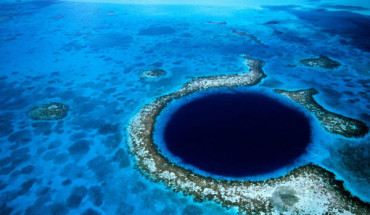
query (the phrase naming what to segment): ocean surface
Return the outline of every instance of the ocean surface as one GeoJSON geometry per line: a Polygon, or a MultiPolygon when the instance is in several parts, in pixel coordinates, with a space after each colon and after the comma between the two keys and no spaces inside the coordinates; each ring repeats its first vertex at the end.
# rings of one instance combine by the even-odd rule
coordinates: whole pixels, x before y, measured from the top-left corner
{"type": "MultiPolygon", "coordinates": [[[[195,99],[188,103],[184,104],[170,116],[163,132],[155,133],[164,140],[156,142],[160,147],[162,153],[167,157],[177,157],[182,163],[191,165],[198,169],[215,175],[234,178],[259,175],[269,173],[291,164],[305,152],[307,146],[311,141],[311,127],[309,118],[303,113],[276,100],[272,97],[259,93],[236,92],[224,90],[218,90],[218,92],[195,99]]],[[[157,121],[164,119],[162,115],[157,121]]]]}
{"type": "MultiPolygon", "coordinates": [[[[272,93],[273,89],[293,90],[315,88],[320,92],[314,98],[327,110],[370,124],[370,3],[363,1],[282,1],[195,1],[159,1],[47,0],[6,0],[0,2],[0,214],[78,214],[93,215],[100,214],[227,215],[238,214],[235,209],[228,210],[213,202],[197,203],[190,197],[172,191],[163,184],[150,181],[135,168],[134,158],[129,153],[127,128],[131,118],[144,106],[160,96],[174,91],[195,77],[231,74],[249,71],[240,55],[246,55],[265,61],[263,69],[267,77],[258,85],[247,89],[272,93]],[[68,116],[57,120],[34,120],[29,117],[29,110],[37,106],[57,101],[69,106],[68,116]],[[301,59],[311,58],[323,55],[341,63],[339,68],[329,69],[306,66],[300,63],[301,59]],[[166,72],[161,77],[143,77],[143,71],[156,68],[166,72]]],[[[326,132],[317,121],[313,123],[314,136],[303,157],[289,167],[280,169],[274,176],[285,174],[293,168],[309,162],[317,164],[334,173],[339,180],[343,180],[346,189],[365,202],[370,202],[370,135],[360,138],[347,138],[326,132]]]]}

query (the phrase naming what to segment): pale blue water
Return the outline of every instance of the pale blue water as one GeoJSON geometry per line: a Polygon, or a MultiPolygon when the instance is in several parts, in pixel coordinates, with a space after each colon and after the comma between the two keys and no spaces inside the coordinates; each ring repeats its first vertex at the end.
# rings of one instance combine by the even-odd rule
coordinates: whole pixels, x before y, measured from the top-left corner
{"type": "MultiPolygon", "coordinates": [[[[237,214],[232,210],[227,210],[212,202],[194,203],[192,199],[166,189],[164,185],[149,181],[134,168],[135,163],[128,153],[126,129],[129,121],[140,108],[157,97],[175,90],[193,77],[235,73],[248,71],[239,55],[245,54],[265,61],[264,71],[268,76],[260,85],[252,88],[269,92],[276,88],[291,90],[314,87],[321,93],[314,98],[322,105],[329,110],[370,123],[370,41],[370,19],[368,5],[340,4],[336,5],[318,1],[302,1],[302,5],[295,1],[295,6],[264,6],[247,8],[238,6],[142,4],[138,5],[48,0],[8,2],[0,3],[0,214],[221,214],[237,214]],[[61,102],[70,106],[70,110],[66,118],[54,121],[32,121],[26,114],[30,108],[50,102],[61,102]],[[333,70],[306,67],[299,63],[300,59],[314,57],[321,54],[326,55],[343,65],[333,70]],[[153,67],[164,69],[168,73],[159,79],[147,80],[140,78],[140,70],[153,67]],[[235,34],[232,30],[256,36],[261,43],[247,36],[235,34]],[[208,22],[228,23],[222,25],[208,22]]],[[[370,203],[370,137],[355,139],[330,134],[319,127],[315,128],[315,138],[304,157],[292,166],[308,162],[313,162],[335,173],[349,191],[363,200],[370,203]]],[[[279,174],[289,171],[290,167],[280,170],[279,174]]]]}

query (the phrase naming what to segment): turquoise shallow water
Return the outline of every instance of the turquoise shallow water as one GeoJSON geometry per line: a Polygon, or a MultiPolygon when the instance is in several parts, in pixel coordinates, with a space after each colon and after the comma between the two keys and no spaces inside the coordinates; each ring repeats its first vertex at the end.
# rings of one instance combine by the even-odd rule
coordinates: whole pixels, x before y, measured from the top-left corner
{"type": "MultiPolygon", "coordinates": [[[[268,77],[252,90],[269,92],[276,88],[291,90],[313,87],[320,92],[315,99],[328,110],[361,120],[369,125],[370,59],[369,29],[370,23],[367,6],[344,4],[336,5],[318,1],[307,1],[303,4],[253,7],[202,5],[124,4],[42,0],[14,3],[10,1],[0,4],[0,203],[0,214],[221,214],[236,214],[235,210],[227,210],[212,202],[194,203],[192,199],[166,189],[164,185],[151,182],[142,176],[134,167],[134,163],[127,150],[127,123],[141,107],[159,96],[173,91],[194,77],[247,72],[247,68],[239,56],[245,54],[265,61],[264,70],[268,77]],[[54,121],[34,121],[27,117],[27,111],[33,107],[50,102],[61,102],[71,107],[66,118],[54,121]],[[306,67],[299,63],[300,59],[314,57],[321,54],[325,55],[343,64],[339,68],[331,70],[306,67]],[[149,80],[140,78],[140,70],[149,68],[161,68],[168,73],[163,77],[149,80]],[[244,36],[234,32],[245,32],[244,36]]],[[[358,139],[346,138],[328,133],[317,126],[314,141],[310,146],[305,157],[294,165],[307,162],[313,162],[335,173],[349,191],[363,200],[370,203],[370,135],[358,139]]],[[[280,171],[278,175],[288,171],[291,167],[280,171]]]]}

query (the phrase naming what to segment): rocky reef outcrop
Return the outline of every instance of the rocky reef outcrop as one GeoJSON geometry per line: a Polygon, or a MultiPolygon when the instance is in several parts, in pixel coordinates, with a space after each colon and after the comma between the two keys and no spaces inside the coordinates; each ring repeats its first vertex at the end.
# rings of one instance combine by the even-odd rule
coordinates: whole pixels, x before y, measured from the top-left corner
{"type": "Polygon", "coordinates": [[[150,68],[152,69],[145,69],[140,71],[139,74],[140,72],[140,77],[143,79],[153,79],[158,78],[162,76],[166,75],[166,71],[162,69],[154,68],[150,68]]]}
{"type": "Polygon", "coordinates": [[[329,57],[323,55],[319,55],[319,57],[317,58],[312,58],[304,59],[300,60],[301,63],[306,66],[313,67],[318,67],[326,69],[333,69],[338,68],[341,64],[338,62],[329,58],[329,57]]]}
{"type": "Polygon", "coordinates": [[[36,120],[57,120],[66,117],[69,110],[69,106],[65,104],[54,102],[46,104],[34,107],[28,111],[28,115],[31,119],[36,120]]]}

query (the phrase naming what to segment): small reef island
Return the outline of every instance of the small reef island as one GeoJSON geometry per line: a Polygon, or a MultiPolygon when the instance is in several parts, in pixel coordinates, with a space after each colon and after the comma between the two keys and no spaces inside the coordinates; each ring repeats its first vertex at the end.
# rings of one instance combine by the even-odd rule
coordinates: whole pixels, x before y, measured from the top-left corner
{"type": "MultiPolygon", "coordinates": [[[[174,191],[193,196],[196,201],[214,201],[227,208],[237,208],[241,214],[370,214],[370,205],[353,196],[344,189],[342,181],[336,180],[334,174],[317,165],[309,164],[296,168],[285,176],[259,181],[218,179],[197,174],[172,162],[160,152],[153,138],[153,132],[157,117],[170,102],[181,97],[203,90],[226,87],[251,86],[258,84],[266,76],[262,68],[265,63],[261,60],[252,58],[248,56],[241,56],[245,59],[245,63],[249,68],[249,72],[245,73],[207,77],[199,77],[187,83],[175,92],[162,96],[142,108],[130,122],[129,131],[129,148],[134,157],[138,169],[146,176],[156,182],[161,182],[174,191]]],[[[309,111],[314,114],[327,131],[347,137],[360,137],[365,135],[369,129],[364,123],[326,110],[315,101],[313,95],[318,92],[312,88],[307,90],[292,91],[276,90],[276,92],[301,104],[309,111]]]]}

